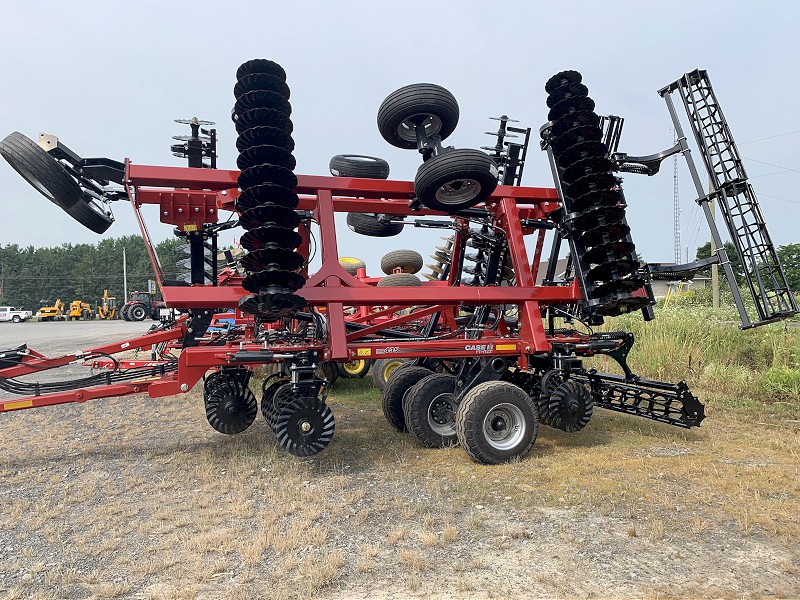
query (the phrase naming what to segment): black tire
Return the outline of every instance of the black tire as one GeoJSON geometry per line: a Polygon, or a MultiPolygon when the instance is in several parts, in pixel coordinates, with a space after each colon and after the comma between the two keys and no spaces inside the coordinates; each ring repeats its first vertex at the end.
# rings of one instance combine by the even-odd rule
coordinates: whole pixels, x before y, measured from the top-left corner
{"type": "Polygon", "coordinates": [[[422,286],[422,282],[416,275],[409,273],[398,273],[385,276],[377,283],[377,287],[417,287],[422,286]]]}
{"type": "Polygon", "coordinates": [[[424,378],[432,374],[431,370],[425,367],[409,365],[395,370],[386,382],[382,395],[382,407],[385,418],[397,431],[403,432],[407,430],[404,412],[404,399],[411,388],[424,378]]]}
{"type": "Polygon", "coordinates": [[[12,322],[17,323],[21,322],[21,317],[18,315],[14,315],[12,318],[12,322]]]}
{"type": "Polygon", "coordinates": [[[415,192],[419,201],[428,208],[445,212],[453,212],[471,207],[489,198],[497,186],[498,168],[492,159],[486,154],[478,150],[470,149],[457,149],[445,152],[426,161],[419,167],[415,180],[415,192]]]}
{"type": "Polygon", "coordinates": [[[147,311],[145,305],[140,303],[131,305],[127,311],[130,321],[143,321],[147,315],[147,311]]]}
{"type": "Polygon", "coordinates": [[[82,198],[75,204],[72,207],[63,209],[77,221],[88,229],[98,234],[104,233],[111,225],[114,221],[114,217],[103,209],[104,205],[85,192],[82,198]]]}
{"type": "Polygon", "coordinates": [[[317,375],[327,380],[329,385],[333,385],[339,377],[339,370],[336,362],[325,361],[321,361],[317,369],[317,375]]]}
{"type": "Polygon", "coordinates": [[[125,321],[129,321],[130,319],[129,315],[128,314],[128,309],[131,308],[127,305],[123,305],[119,312],[120,317],[125,321]]]}
{"type": "Polygon", "coordinates": [[[404,404],[404,416],[408,430],[420,444],[427,448],[441,448],[454,445],[458,441],[454,417],[457,407],[455,395],[456,376],[448,374],[431,374],[418,382],[407,393],[404,404]]]}
{"type": "Polygon", "coordinates": [[[455,97],[446,89],[435,84],[419,83],[403,87],[390,94],[382,103],[377,114],[378,129],[386,141],[394,146],[405,149],[417,149],[415,128],[420,124],[425,127],[427,136],[439,135],[443,141],[454,131],[459,119],[459,108],[455,97]]]}
{"type": "Polygon", "coordinates": [[[524,390],[508,382],[500,381],[488,381],[478,385],[465,394],[456,414],[456,429],[459,442],[470,457],[478,463],[487,464],[499,464],[523,457],[528,454],[536,439],[538,432],[538,419],[533,400],[524,390]]]}
{"type": "Polygon", "coordinates": [[[388,223],[381,222],[376,215],[372,214],[354,213],[347,213],[347,225],[353,231],[359,234],[374,237],[391,237],[400,234],[403,230],[404,224],[392,222],[388,223]]]}
{"type": "Polygon", "coordinates": [[[352,275],[356,275],[358,270],[362,268],[366,268],[366,265],[364,261],[360,259],[352,257],[339,257],[339,263],[343,268],[347,272],[352,275]]]}
{"type": "Polygon", "coordinates": [[[0,154],[20,175],[49,200],[61,208],[66,209],[76,204],[81,198],[82,192],[77,182],[58,161],[44,149],[27,137],[18,132],[12,132],[0,142],[0,154]]]}
{"type": "Polygon", "coordinates": [[[363,378],[366,376],[370,369],[371,364],[369,360],[365,359],[356,359],[343,363],[338,363],[339,375],[344,378],[353,379],[363,378]]]}
{"type": "Polygon", "coordinates": [[[380,158],[362,155],[350,154],[343,154],[341,155],[336,155],[330,159],[329,168],[331,175],[341,177],[380,179],[384,180],[388,178],[390,171],[389,164],[384,160],[380,158]]]}
{"type": "Polygon", "coordinates": [[[372,376],[375,387],[382,391],[384,390],[387,382],[395,370],[403,366],[407,359],[395,358],[390,358],[388,359],[380,359],[375,361],[372,367],[372,376]]]}
{"type": "Polygon", "coordinates": [[[402,249],[388,252],[381,258],[381,268],[385,274],[392,275],[395,269],[401,269],[403,273],[415,274],[421,270],[424,264],[422,255],[416,251],[402,249]]]}

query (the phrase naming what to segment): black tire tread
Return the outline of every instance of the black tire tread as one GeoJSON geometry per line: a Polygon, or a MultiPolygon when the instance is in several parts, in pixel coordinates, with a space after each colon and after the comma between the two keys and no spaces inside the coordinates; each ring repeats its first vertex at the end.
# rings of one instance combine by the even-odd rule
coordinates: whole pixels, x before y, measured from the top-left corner
{"type": "Polygon", "coordinates": [[[407,392],[422,379],[434,373],[430,369],[421,366],[407,365],[394,371],[386,383],[382,395],[382,407],[385,418],[398,432],[407,432],[404,410],[403,400],[407,392]]]}
{"type": "Polygon", "coordinates": [[[350,229],[359,234],[374,237],[392,237],[400,234],[403,230],[404,225],[401,223],[384,223],[379,221],[376,215],[361,213],[351,213],[347,214],[346,222],[350,229]]]}
{"type": "Polygon", "coordinates": [[[446,152],[430,159],[422,164],[418,169],[415,181],[415,192],[420,202],[429,208],[446,212],[453,212],[473,206],[489,198],[496,188],[498,171],[496,164],[489,156],[480,150],[468,149],[455,149],[446,152]],[[443,204],[436,199],[436,191],[447,182],[464,178],[480,178],[481,188],[480,193],[473,199],[457,204],[443,204]]]}
{"type": "Polygon", "coordinates": [[[371,156],[351,154],[334,155],[330,160],[329,165],[330,172],[333,176],[344,177],[362,178],[379,179],[384,180],[388,178],[390,171],[389,163],[380,158],[371,156]]]}

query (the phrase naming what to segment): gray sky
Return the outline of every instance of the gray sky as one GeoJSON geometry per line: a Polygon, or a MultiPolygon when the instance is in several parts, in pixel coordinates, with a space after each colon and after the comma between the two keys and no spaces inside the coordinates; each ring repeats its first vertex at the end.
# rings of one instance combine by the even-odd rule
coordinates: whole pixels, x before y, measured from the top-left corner
{"type": "MultiPolygon", "coordinates": [[[[16,129],[34,139],[41,132],[54,133],[77,153],[161,165],[185,164],[168,152],[172,135],[189,133],[171,120],[195,116],[218,123],[220,168],[236,168],[235,130],[230,120],[235,72],[240,63],[254,57],[270,58],[284,66],[291,91],[298,174],[327,174],[329,157],[343,152],[379,156],[390,162],[392,179],[412,179],[421,160],[415,152],[393,148],[379,136],[375,119],[378,106],[390,92],[408,83],[431,82],[448,88],[460,103],[461,122],[446,144],[471,148],[494,143],[484,132],[497,129],[490,117],[505,113],[537,131],[547,115],[543,85],[551,75],[566,68],[580,71],[600,114],[617,114],[626,118],[620,150],[633,155],[650,154],[672,146],[671,120],[657,90],[695,68],[707,69],[746,166],[776,246],[799,242],[800,115],[796,107],[800,91],[797,67],[800,62],[800,4],[793,1],[741,2],[735,1],[607,2],[366,1],[222,2],[15,2],[3,0],[0,46],[3,93],[0,97],[0,137],[16,129]]],[[[0,160],[3,223],[0,244],[47,246],[100,240],[47,201],[0,160]]],[[[636,249],[649,261],[673,260],[673,170],[670,158],[655,177],[628,175],[624,181],[636,249]]],[[[386,241],[358,236],[340,227],[340,254],[365,258],[373,274],[384,251],[408,246],[428,255],[438,234],[413,230],[386,241]]],[[[695,195],[682,159],[680,165],[683,247],[689,246],[689,256],[710,237],[693,202],[695,195]]],[[[553,186],[544,154],[532,146],[523,182],[527,186],[553,186]]],[[[129,205],[118,204],[108,236],[139,233],[129,205]]],[[[172,235],[151,210],[145,214],[156,241],[172,235]]]]}

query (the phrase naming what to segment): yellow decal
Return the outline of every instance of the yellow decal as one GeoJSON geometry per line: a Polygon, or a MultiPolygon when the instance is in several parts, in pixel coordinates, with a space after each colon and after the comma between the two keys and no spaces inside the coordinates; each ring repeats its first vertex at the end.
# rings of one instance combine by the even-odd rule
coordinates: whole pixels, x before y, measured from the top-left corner
{"type": "Polygon", "coordinates": [[[358,349],[357,350],[357,356],[370,356],[371,354],[371,349],[367,348],[360,348],[358,349]]]}
{"type": "Polygon", "coordinates": [[[192,223],[188,223],[190,224],[185,224],[183,227],[183,231],[186,232],[190,232],[197,231],[198,229],[197,225],[192,223]]]}
{"type": "Polygon", "coordinates": [[[510,350],[515,350],[517,346],[515,345],[517,344],[499,344],[497,345],[496,345],[495,349],[499,351],[510,350]]]}
{"type": "Polygon", "coordinates": [[[20,409],[29,408],[33,406],[33,402],[30,400],[26,400],[24,401],[10,402],[6,402],[2,407],[2,411],[7,411],[20,409]]]}

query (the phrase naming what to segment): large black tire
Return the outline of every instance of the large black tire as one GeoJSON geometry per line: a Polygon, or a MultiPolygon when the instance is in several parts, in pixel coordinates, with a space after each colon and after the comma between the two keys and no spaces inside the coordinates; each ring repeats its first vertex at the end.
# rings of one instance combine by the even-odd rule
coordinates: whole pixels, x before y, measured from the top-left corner
{"type": "Polygon", "coordinates": [[[405,397],[404,408],[405,423],[409,431],[422,446],[429,448],[441,448],[455,445],[458,440],[454,418],[457,408],[455,393],[456,376],[447,374],[431,374],[418,382],[410,389],[405,397]]]}
{"type": "Polygon", "coordinates": [[[119,312],[119,316],[125,321],[130,321],[130,316],[129,318],[128,309],[131,307],[128,305],[123,305],[119,312]]]}
{"type": "Polygon", "coordinates": [[[422,282],[416,275],[409,273],[398,273],[385,276],[377,283],[377,287],[417,287],[422,286],[422,282]]]}
{"type": "Polygon", "coordinates": [[[470,149],[457,149],[444,152],[429,159],[419,167],[415,180],[415,192],[419,201],[428,208],[445,212],[454,212],[471,207],[489,198],[497,186],[498,168],[492,159],[486,154],[478,150],[470,149]]]}
{"type": "Polygon", "coordinates": [[[343,363],[338,363],[339,375],[344,378],[354,379],[355,378],[364,378],[369,371],[371,364],[369,360],[365,359],[352,359],[354,360],[343,363]]]}
{"type": "Polygon", "coordinates": [[[359,234],[374,237],[391,237],[400,234],[403,230],[404,225],[401,223],[384,223],[380,221],[376,215],[359,213],[347,213],[347,225],[353,231],[359,234]]]}
{"type": "Polygon", "coordinates": [[[383,391],[388,380],[396,369],[400,368],[407,360],[401,358],[377,359],[372,366],[372,376],[374,385],[380,390],[383,391]]]}
{"type": "Polygon", "coordinates": [[[388,178],[390,171],[389,164],[384,160],[380,158],[362,155],[347,154],[333,156],[330,160],[329,165],[330,173],[334,176],[360,178],[382,179],[384,180],[388,178]]]}
{"type": "Polygon", "coordinates": [[[439,135],[443,141],[453,132],[459,120],[459,108],[455,97],[446,89],[435,84],[419,83],[403,87],[390,94],[382,103],[378,111],[377,118],[378,129],[386,141],[394,146],[405,149],[417,149],[416,127],[420,125],[425,128],[427,136],[439,135]]]}
{"type": "Polygon", "coordinates": [[[424,378],[432,374],[431,370],[425,367],[409,365],[395,370],[386,382],[382,395],[382,406],[384,415],[387,420],[396,430],[403,432],[407,430],[404,412],[404,399],[411,388],[424,378]]]}
{"type": "Polygon", "coordinates": [[[401,269],[403,273],[408,273],[413,274],[419,272],[424,264],[423,259],[420,253],[414,250],[409,250],[401,249],[388,252],[381,258],[381,268],[385,274],[389,275],[393,274],[395,269],[401,269]]]}
{"type": "Polygon", "coordinates": [[[130,306],[127,312],[130,321],[143,321],[147,314],[147,309],[143,303],[137,303],[130,306]]]}
{"type": "Polygon", "coordinates": [[[114,221],[114,217],[109,213],[105,212],[104,205],[85,192],[79,201],[69,208],[64,209],[70,216],[90,230],[98,234],[102,234],[109,228],[114,221]]]}
{"type": "Polygon", "coordinates": [[[360,259],[352,257],[340,257],[338,260],[343,269],[350,274],[355,276],[358,270],[362,268],[366,268],[366,265],[364,261],[360,259]]]}
{"type": "Polygon", "coordinates": [[[456,414],[456,427],[458,440],[469,456],[477,462],[484,464],[499,464],[523,457],[528,454],[534,443],[538,433],[538,425],[537,412],[531,397],[520,388],[508,382],[500,381],[488,381],[478,385],[465,394],[456,414]]]}
{"type": "Polygon", "coordinates": [[[76,204],[81,198],[82,192],[77,182],[55,158],[33,141],[19,132],[12,132],[0,142],[0,154],[20,175],[49,200],[61,208],[66,209],[76,204]]]}

